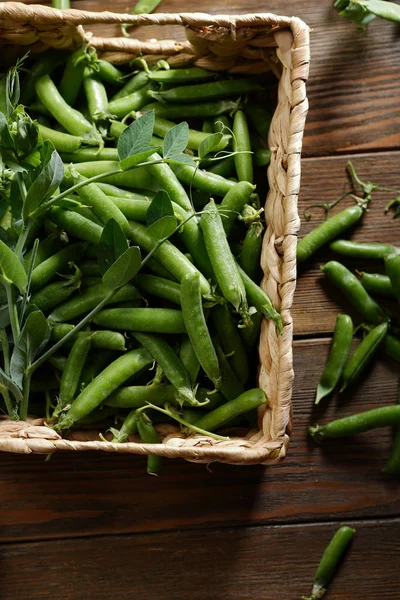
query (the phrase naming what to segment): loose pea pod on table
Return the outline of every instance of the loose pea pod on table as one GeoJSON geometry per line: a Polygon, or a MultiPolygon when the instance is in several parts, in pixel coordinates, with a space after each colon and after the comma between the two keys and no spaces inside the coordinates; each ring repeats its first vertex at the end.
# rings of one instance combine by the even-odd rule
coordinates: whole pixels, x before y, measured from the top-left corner
{"type": "Polygon", "coordinates": [[[326,548],[324,552],[315,574],[311,597],[303,597],[303,600],[317,600],[323,597],[326,591],[327,584],[331,581],[338,564],[349,545],[356,531],[355,529],[347,526],[341,526],[336,532],[326,548]]]}
{"type": "Polygon", "coordinates": [[[388,330],[388,323],[383,323],[371,329],[371,330],[361,342],[345,366],[343,371],[341,391],[342,392],[350,385],[354,383],[368,366],[373,358],[379,346],[382,342],[388,330]]]}
{"type": "MultiPolygon", "coordinates": [[[[400,473],[400,426],[397,424],[395,435],[392,446],[391,452],[387,462],[383,469],[383,472],[398,476],[400,473]]],[[[400,405],[400,391],[399,391],[397,402],[400,405]]]]}
{"type": "Polygon", "coordinates": [[[353,337],[353,325],[351,317],[347,315],[338,315],[333,336],[332,343],[328,360],[318,385],[315,400],[315,404],[319,404],[320,401],[334,390],[340,379],[349,354],[353,337]]]}
{"type": "Polygon", "coordinates": [[[394,294],[400,304],[400,253],[391,253],[385,257],[385,266],[387,274],[389,277],[390,281],[394,294]]]}

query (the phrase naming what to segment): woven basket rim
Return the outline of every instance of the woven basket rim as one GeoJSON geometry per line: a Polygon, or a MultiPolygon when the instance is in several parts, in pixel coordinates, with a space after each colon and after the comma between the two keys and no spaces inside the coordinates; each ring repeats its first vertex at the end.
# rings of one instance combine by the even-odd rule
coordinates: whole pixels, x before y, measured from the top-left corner
{"type": "MultiPolygon", "coordinates": [[[[101,450],[109,452],[145,454],[152,453],[173,458],[178,457],[197,462],[209,462],[217,460],[233,464],[270,464],[282,460],[286,455],[291,429],[292,406],[290,400],[293,381],[292,352],[292,323],[290,312],[295,283],[295,249],[298,227],[297,202],[300,174],[300,160],[301,144],[308,104],[305,89],[309,64],[309,27],[298,17],[277,16],[272,13],[252,13],[241,15],[209,15],[205,13],[188,13],[140,15],[133,15],[108,12],[93,12],[74,9],[63,11],[40,5],[28,5],[18,2],[0,3],[0,43],[2,32],[9,32],[17,23],[22,31],[33,27],[40,33],[54,26],[78,43],[86,36],[81,25],[101,23],[128,23],[140,26],[155,25],[180,25],[197,33],[208,27],[218,31],[228,30],[233,41],[239,29],[268,29],[267,33],[277,37],[288,28],[292,34],[290,46],[286,37],[280,37],[276,44],[280,62],[286,64],[286,92],[290,91],[289,122],[286,143],[286,153],[278,157],[283,164],[285,183],[277,181],[269,167],[270,190],[268,197],[272,194],[271,182],[275,189],[275,198],[280,195],[284,210],[291,213],[291,219],[285,216],[285,226],[282,238],[279,242],[285,253],[281,266],[272,265],[286,272],[280,285],[291,288],[282,297],[281,311],[285,318],[284,336],[277,340],[275,330],[264,323],[260,339],[267,339],[267,347],[271,345],[278,356],[279,374],[285,376],[285,386],[279,388],[286,400],[284,423],[279,423],[278,432],[264,427],[260,433],[262,439],[231,438],[229,445],[199,436],[191,436],[186,439],[186,445],[180,445],[178,435],[172,441],[166,437],[162,444],[153,445],[131,442],[120,444],[97,440],[84,441],[73,439],[63,439],[50,429],[37,425],[21,422],[18,432],[9,435],[5,433],[4,420],[0,420],[0,450],[19,453],[49,453],[58,450],[101,450]],[[286,352],[282,353],[278,345],[286,345],[286,352]]],[[[154,53],[168,46],[168,40],[144,42],[135,39],[98,37],[93,37],[89,35],[90,43],[96,47],[110,49],[128,54],[143,46],[147,52],[154,53]]],[[[187,42],[169,42],[174,44],[169,54],[191,51],[195,57],[195,49],[187,42]]],[[[276,251],[275,244],[273,249],[268,247],[267,232],[264,237],[263,253],[276,251]]],[[[266,405],[264,419],[273,411],[266,405]]]]}

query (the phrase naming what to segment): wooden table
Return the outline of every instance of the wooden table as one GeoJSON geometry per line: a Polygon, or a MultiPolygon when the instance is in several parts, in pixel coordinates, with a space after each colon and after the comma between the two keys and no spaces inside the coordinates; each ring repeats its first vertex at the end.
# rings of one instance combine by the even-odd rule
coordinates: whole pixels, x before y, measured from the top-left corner
{"type": "MultiPolygon", "coordinates": [[[[296,339],[294,345],[296,379],[293,398],[296,423],[288,456],[284,463],[273,468],[212,465],[211,469],[181,461],[167,462],[159,479],[146,476],[143,459],[127,456],[57,454],[47,463],[39,456],[0,455],[1,600],[37,599],[94,600],[144,597],[148,600],[297,600],[308,591],[322,551],[339,523],[350,523],[358,528],[354,543],[327,597],[337,600],[397,600],[400,596],[400,489],[398,483],[380,473],[392,441],[392,432],[386,429],[316,448],[306,436],[308,422],[324,420],[395,402],[399,365],[382,357],[359,387],[315,412],[312,407],[315,388],[326,358],[337,311],[349,309],[322,279],[317,262],[300,275],[294,309],[296,339]]],[[[332,7],[333,0],[273,0],[268,4],[250,0],[204,0],[199,4],[177,0],[163,0],[163,13],[197,9],[215,14],[268,11],[302,17],[312,28],[312,63],[308,91],[311,106],[305,136],[300,212],[310,203],[332,201],[341,193],[346,180],[345,164],[350,155],[361,177],[400,187],[400,38],[394,25],[376,20],[365,35],[357,34],[354,25],[339,18],[332,7]]],[[[354,239],[399,242],[400,222],[382,214],[388,196],[378,193],[363,226],[356,230],[354,239]]],[[[131,4],[126,0],[82,0],[73,2],[73,7],[94,10],[108,9],[123,12],[131,4]]],[[[160,35],[156,28],[138,34],[147,37],[160,35]]],[[[314,225],[303,223],[303,233],[314,225]]],[[[180,34],[172,27],[170,37],[180,34]]],[[[109,25],[108,34],[118,33],[109,25]]]]}

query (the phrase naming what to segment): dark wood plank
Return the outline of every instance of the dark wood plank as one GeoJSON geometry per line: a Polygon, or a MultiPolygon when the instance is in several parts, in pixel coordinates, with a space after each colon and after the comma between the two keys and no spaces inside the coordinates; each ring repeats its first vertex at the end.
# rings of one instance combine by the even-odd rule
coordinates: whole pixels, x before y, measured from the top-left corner
{"type": "MultiPolygon", "coordinates": [[[[295,600],[310,592],[316,566],[337,525],[331,524],[276,528],[264,527],[187,532],[188,531],[74,540],[60,540],[42,543],[0,545],[2,572],[2,600],[25,600],[28,594],[31,600],[44,600],[56,597],[66,600],[112,600],[124,597],[135,597],[150,600],[250,600],[254,598],[295,600]]],[[[376,521],[355,523],[357,530],[351,546],[326,595],[326,600],[375,600],[383,596],[388,600],[397,600],[399,596],[400,523],[397,519],[388,522],[376,521]]]]}
{"type": "Polygon", "coordinates": [[[347,518],[398,515],[400,511],[400,487],[398,483],[382,475],[381,470],[389,451],[392,435],[390,429],[381,429],[353,439],[330,443],[325,447],[315,447],[307,437],[306,429],[309,422],[319,422],[396,401],[398,365],[384,360],[378,362],[360,387],[314,412],[312,406],[315,388],[327,356],[329,339],[312,342],[304,340],[295,343],[295,361],[296,377],[294,393],[295,427],[287,459],[279,466],[267,468],[212,465],[208,471],[204,465],[195,465],[179,461],[167,461],[159,478],[146,476],[144,458],[98,454],[55,454],[49,463],[39,456],[0,455],[0,523],[0,539],[4,541],[27,540],[111,533],[134,532],[249,523],[284,523],[347,518]]]}
{"type": "MultiPolygon", "coordinates": [[[[326,248],[317,253],[316,257],[300,267],[293,310],[296,335],[332,333],[338,312],[349,311],[355,319],[359,319],[348,303],[320,271],[320,265],[331,259],[342,261],[351,268],[373,272],[382,268],[382,264],[369,261],[353,261],[335,254],[326,248]]],[[[302,160],[302,183],[299,201],[299,213],[302,219],[300,239],[323,220],[324,212],[320,209],[313,209],[314,216],[308,223],[304,218],[304,209],[310,204],[335,201],[344,191],[346,183],[349,190],[346,163],[349,156],[302,160]]],[[[392,215],[384,213],[384,207],[395,194],[386,192],[375,192],[369,210],[360,223],[344,236],[359,241],[369,241],[400,244],[400,219],[393,220],[392,215]]],[[[350,156],[361,179],[378,183],[382,186],[400,188],[400,152],[350,156]]],[[[350,198],[345,200],[332,211],[332,215],[354,202],[350,198]]]]}
{"type": "MultiPolygon", "coordinates": [[[[334,9],[332,0],[301,0],[277,0],[261,6],[257,0],[236,1],[220,0],[204,0],[200,7],[186,5],[180,0],[164,0],[156,12],[172,13],[199,9],[204,13],[219,14],[224,13],[239,14],[264,11],[290,16],[295,15],[303,19],[312,29],[312,58],[308,92],[311,108],[306,129],[304,145],[304,156],[317,156],[361,150],[388,149],[400,147],[400,110],[398,99],[400,92],[400,38],[394,25],[378,19],[371,24],[367,34],[358,34],[352,23],[340,18],[334,9]]],[[[71,3],[74,8],[89,10],[103,10],[107,8],[116,12],[126,12],[133,6],[134,0],[115,0],[111,6],[106,6],[102,0],[78,0],[71,3]]],[[[169,27],[167,32],[159,27],[138,28],[133,34],[141,39],[165,38],[184,39],[184,33],[181,27],[169,27]]],[[[119,35],[118,27],[111,25],[103,25],[90,28],[97,34],[109,36],[119,35]]]]}

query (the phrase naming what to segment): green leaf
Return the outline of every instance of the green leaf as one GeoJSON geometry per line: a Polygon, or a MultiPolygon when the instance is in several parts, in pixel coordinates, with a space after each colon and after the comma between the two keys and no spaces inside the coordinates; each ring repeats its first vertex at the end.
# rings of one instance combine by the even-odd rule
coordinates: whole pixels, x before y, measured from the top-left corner
{"type": "Polygon", "coordinates": [[[155,111],[149,111],[129,125],[123,132],[119,138],[117,147],[119,159],[121,163],[126,159],[135,155],[140,154],[149,150],[153,133],[155,116],[155,111]]]}
{"type": "Polygon", "coordinates": [[[158,220],[150,225],[147,229],[148,234],[155,238],[159,240],[166,238],[170,236],[175,232],[177,225],[177,221],[175,217],[167,215],[158,220]]]}
{"type": "Polygon", "coordinates": [[[1,278],[9,283],[13,283],[19,290],[22,294],[26,291],[27,279],[27,275],[23,267],[18,258],[14,253],[4,242],[0,240],[0,264],[1,278]]]}
{"type": "Polygon", "coordinates": [[[127,170],[138,164],[143,162],[150,156],[161,149],[161,147],[150,147],[139,153],[128,157],[121,161],[120,161],[119,165],[122,171],[127,170]]]}
{"type": "Polygon", "coordinates": [[[176,155],[166,160],[166,162],[172,162],[191,166],[195,168],[198,166],[196,161],[188,155],[184,153],[183,153],[176,155]]]}
{"type": "Polygon", "coordinates": [[[48,342],[50,338],[51,329],[47,320],[42,312],[38,310],[31,312],[27,318],[19,339],[18,343],[14,348],[10,363],[10,371],[13,381],[22,389],[23,378],[25,371],[33,362],[35,358],[48,342]]]}
{"type": "Polygon", "coordinates": [[[159,190],[154,197],[149,206],[146,215],[146,224],[149,226],[165,216],[174,216],[174,212],[170,198],[167,192],[163,190],[159,190]]]}
{"type": "MultiPolygon", "coordinates": [[[[0,148],[3,150],[13,150],[14,146],[13,140],[9,130],[8,122],[4,114],[0,112],[0,148]]],[[[6,162],[5,158],[3,162],[6,162]]]]}
{"type": "Polygon", "coordinates": [[[203,158],[218,147],[224,135],[220,132],[215,133],[211,134],[200,143],[198,150],[198,154],[199,158],[203,158]]]}
{"type": "Polygon", "coordinates": [[[181,123],[170,129],[167,133],[164,139],[163,146],[163,157],[166,159],[171,159],[177,155],[183,153],[186,148],[188,143],[189,131],[188,122],[181,122],[181,123]]]}
{"type": "Polygon", "coordinates": [[[38,169],[36,178],[30,186],[24,203],[23,212],[23,218],[26,220],[38,207],[52,196],[59,186],[64,176],[64,167],[61,158],[50,141],[46,140],[41,149],[42,163],[38,169]]]}
{"type": "Polygon", "coordinates": [[[124,254],[128,248],[128,242],[124,232],[116,220],[112,218],[107,221],[107,222],[103,230],[98,249],[98,263],[102,275],[104,275],[120,256],[124,254]]]}
{"type": "Polygon", "coordinates": [[[115,261],[104,275],[102,279],[105,286],[107,286],[110,290],[114,290],[130,281],[138,272],[141,267],[141,255],[139,247],[133,246],[127,250],[115,261]]]}
{"type": "Polygon", "coordinates": [[[0,384],[6,387],[12,393],[14,397],[17,402],[21,402],[23,397],[21,389],[18,386],[4,371],[4,370],[0,368],[0,384]]]}

